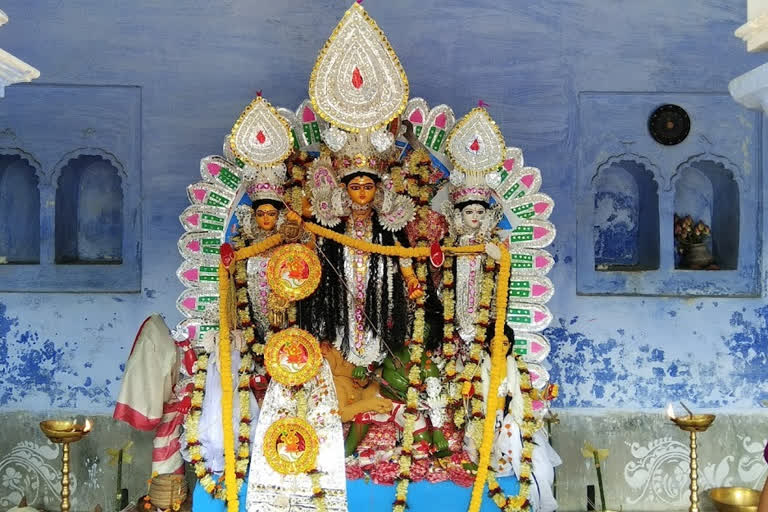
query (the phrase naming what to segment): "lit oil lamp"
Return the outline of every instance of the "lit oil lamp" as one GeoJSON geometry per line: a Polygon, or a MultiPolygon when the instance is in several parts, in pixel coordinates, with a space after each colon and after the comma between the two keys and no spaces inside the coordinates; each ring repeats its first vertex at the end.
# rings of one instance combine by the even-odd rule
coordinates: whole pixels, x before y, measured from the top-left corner
{"type": "Polygon", "coordinates": [[[62,444],[62,468],[61,491],[61,512],[68,512],[70,508],[69,495],[69,444],[80,440],[90,432],[92,425],[89,419],[86,419],[83,425],[77,424],[75,420],[45,420],[40,423],[40,428],[49,440],[54,443],[62,444]]]}
{"type": "Polygon", "coordinates": [[[681,417],[676,417],[671,402],[667,408],[667,415],[681,430],[689,432],[690,436],[690,503],[689,512],[699,512],[698,499],[697,468],[698,468],[697,455],[696,433],[706,431],[715,419],[715,415],[709,414],[693,414],[692,411],[681,402],[681,404],[689,414],[681,417]]]}

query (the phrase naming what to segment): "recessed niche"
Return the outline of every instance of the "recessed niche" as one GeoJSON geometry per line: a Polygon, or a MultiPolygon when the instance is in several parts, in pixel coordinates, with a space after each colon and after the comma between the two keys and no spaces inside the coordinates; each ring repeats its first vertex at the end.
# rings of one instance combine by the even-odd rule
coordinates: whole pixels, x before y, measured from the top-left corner
{"type": "Polygon", "coordinates": [[[711,255],[711,264],[699,266],[692,265],[687,261],[685,252],[687,248],[685,244],[676,244],[675,269],[712,270],[734,270],[738,268],[739,250],[739,235],[740,225],[739,188],[732,171],[728,169],[721,163],[708,160],[691,162],[679,171],[675,180],[674,211],[677,216],[684,217],[690,215],[694,223],[700,221],[710,228],[711,235],[702,242],[711,255]]]}
{"type": "Polygon", "coordinates": [[[630,160],[621,160],[601,169],[593,179],[594,201],[593,231],[595,271],[637,271],[659,269],[659,227],[658,186],[651,172],[640,163],[630,160]]]}
{"type": "Polygon", "coordinates": [[[40,200],[39,181],[34,167],[19,155],[11,154],[0,154],[0,262],[11,264],[38,264],[40,260],[40,200]]]}
{"type": "Polygon", "coordinates": [[[123,218],[123,196],[121,186],[121,177],[116,167],[109,161],[98,155],[83,155],[69,161],[62,169],[58,182],[56,193],[56,229],[55,254],[56,263],[120,264],[122,260],[123,218]]]}

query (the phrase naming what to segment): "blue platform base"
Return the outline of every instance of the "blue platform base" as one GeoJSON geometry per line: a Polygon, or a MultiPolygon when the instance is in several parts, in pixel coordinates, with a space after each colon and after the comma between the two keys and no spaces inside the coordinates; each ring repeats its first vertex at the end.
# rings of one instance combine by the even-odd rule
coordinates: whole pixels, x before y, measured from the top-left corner
{"type": "MultiPolygon", "coordinates": [[[[410,512],[428,511],[433,510],[463,512],[468,509],[472,489],[458,486],[450,482],[432,484],[422,481],[409,484],[407,500],[410,512]]],[[[396,487],[367,483],[363,480],[347,481],[348,511],[353,512],[391,512],[396,487]]],[[[203,490],[198,481],[194,490],[192,512],[226,512],[225,502],[213,498],[203,490]]],[[[520,488],[515,477],[498,478],[499,483],[505,494],[516,494],[520,488]]],[[[486,488],[480,512],[495,512],[499,509],[488,497],[486,488]]],[[[245,502],[247,487],[247,481],[239,492],[240,512],[246,512],[245,502]]]]}

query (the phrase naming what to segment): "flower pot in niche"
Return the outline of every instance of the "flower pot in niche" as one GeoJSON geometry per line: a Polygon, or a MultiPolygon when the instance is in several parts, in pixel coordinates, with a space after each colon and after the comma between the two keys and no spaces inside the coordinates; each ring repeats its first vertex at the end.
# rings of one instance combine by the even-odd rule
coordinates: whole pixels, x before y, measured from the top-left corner
{"type": "Polygon", "coordinates": [[[693,243],[685,246],[683,260],[688,267],[699,268],[708,266],[713,262],[713,258],[706,243],[693,243]]]}

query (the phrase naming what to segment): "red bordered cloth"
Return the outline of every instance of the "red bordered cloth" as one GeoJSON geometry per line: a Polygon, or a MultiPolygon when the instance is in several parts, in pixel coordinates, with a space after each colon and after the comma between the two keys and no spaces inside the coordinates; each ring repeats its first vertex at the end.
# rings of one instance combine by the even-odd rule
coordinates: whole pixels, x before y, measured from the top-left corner
{"type": "Polygon", "coordinates": [[[113,415],[114,418],[127,423],[136,429],[146,431],[156,430],[153,446],[153,471],[159,474],[168,473],[178,473],[183,471],[183,462],[181,457],[179,440],[184,414],[184,405],[174,394],[174,386],[178,380],[180,360],[178,348],[160,314],[154,314],[143,322],[137,334],[128,360],[126,364],[121,387],[113,415]]]}

